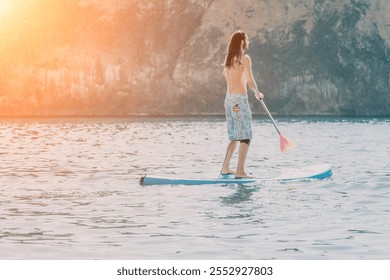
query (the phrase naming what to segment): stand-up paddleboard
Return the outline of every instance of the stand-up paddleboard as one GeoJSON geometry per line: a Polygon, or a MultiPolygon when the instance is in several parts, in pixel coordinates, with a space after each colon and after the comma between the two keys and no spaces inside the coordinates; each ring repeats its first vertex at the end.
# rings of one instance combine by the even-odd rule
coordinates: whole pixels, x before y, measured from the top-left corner
{"type": "Polygon", "coordinates": [[[295,181],[313,179],[324,179],[332,176],[332,167],[328,164],[322,164],[320,165],[316,165],[298,168],[294,168],[288,169],[281,171],[279,175],[267,177],[246,179],[235,179],[234,176],[223,176],[218,179],[208,178],[210,179],[182,178],[177,178],[161,177],[149,176],[145,175],[140,178],[140,185],[211,185],[220,184],[218,185],[233,184],[240,184],[261,183],[269,181],[282,182],[291,181],[295,181]]]}

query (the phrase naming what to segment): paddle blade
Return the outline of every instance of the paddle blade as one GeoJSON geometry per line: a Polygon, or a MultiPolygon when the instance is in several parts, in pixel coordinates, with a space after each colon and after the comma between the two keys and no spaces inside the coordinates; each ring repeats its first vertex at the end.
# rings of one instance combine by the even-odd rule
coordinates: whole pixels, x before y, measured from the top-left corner
{"type": "Polygon", "coordinates": [[[290,140],[284,136],[285,135],[280,134],[280,149],[282,153],[286,153],[287,152],[295,147],[295,144],[290,140]]]}

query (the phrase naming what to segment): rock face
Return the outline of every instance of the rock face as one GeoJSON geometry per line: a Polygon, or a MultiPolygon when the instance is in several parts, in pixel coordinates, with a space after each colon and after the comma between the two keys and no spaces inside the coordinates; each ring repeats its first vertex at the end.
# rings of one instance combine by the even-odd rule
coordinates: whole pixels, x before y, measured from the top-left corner
{"type": "MultiPolygon", "coordinates": [[[[386,0],[259,0],[226,1],[222,0],[152,0],[146,1],[130,0],[106,1],[90,0],[61,0],[48,2],[43,0],[21,0],[10,9],[5,17],[5,24],[0,27],[0,61],[0,115],[57,114],[117,114],[224,113],[223,102],[226,89],[221,67],[231,33],[238,28],[248,32],[251,42],[249,53],[252,59],[254,75],[270,109],[280,114],[291,115],[335,115],[390,116],[390,2],[386,0]]],[[[263,112],[254,99],[250,98],[254,112],[263,112]]]]}

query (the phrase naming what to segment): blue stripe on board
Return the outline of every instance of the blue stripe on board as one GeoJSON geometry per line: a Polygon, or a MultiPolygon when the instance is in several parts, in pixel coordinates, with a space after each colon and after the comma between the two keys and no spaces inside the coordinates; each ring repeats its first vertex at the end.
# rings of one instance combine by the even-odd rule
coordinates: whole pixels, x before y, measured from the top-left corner
{"type": "Polygon", "coordinates": [[[319,165],[310,167],[299,168],[292,171],[285,172],[285,173],[279,176],[267,178],[243,179],[236,179],[228,177],[223,177],[219,179],[203,179],[175,178],[159,177],[145,176],[141,177],[140,181],[140,185],[194,185],[237,184],[247,184],[256,182],[277,181],[283,182],[290,181],[313,179],[324,179],[332,176],[332,167],[328,164],[319,165]]]}

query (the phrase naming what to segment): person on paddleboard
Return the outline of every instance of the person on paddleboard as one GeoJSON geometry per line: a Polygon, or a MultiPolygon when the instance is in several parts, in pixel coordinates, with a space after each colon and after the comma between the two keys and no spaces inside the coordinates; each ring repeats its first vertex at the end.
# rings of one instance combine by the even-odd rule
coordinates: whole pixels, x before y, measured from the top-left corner
{"type": "Polygon", "coordinates": [[[228,132],[228,137],[230,141],[228,145],[224,163],[222,169],[222,174],[235,174],[235,178],[251,178],[251,176],[245,172],[245,163],[252,135],[252,115],[248,100],[247,90],[247,86],[254,92],[255,96],[258,100],[262,100],[265,96],[259,91],[253,76],[251,58],[245,52],[249,46],[249,39],[247,34],[241,30],[237,30],[232,34],[225,59],[223,73],[226,79],[227,85],[227,91],[224,105],[226,116],[228,132]],[[230,163],[238,142],[240,142],[239,153],[237,167],[235,172],[230,169],[230,163]]]}

